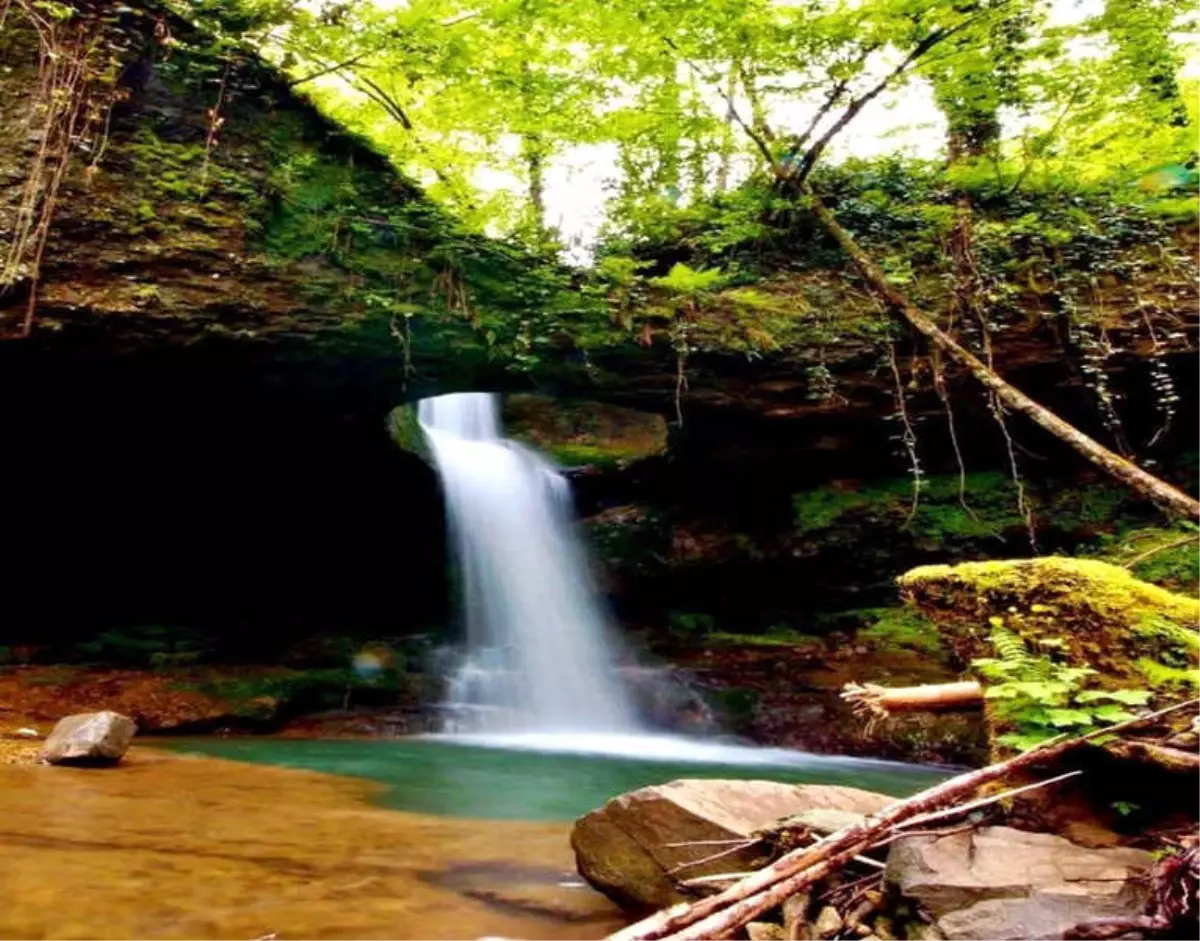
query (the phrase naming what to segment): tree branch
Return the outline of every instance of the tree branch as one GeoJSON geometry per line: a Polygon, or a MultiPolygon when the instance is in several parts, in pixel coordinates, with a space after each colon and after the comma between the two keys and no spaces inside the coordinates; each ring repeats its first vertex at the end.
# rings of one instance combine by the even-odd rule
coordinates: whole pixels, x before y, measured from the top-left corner
{"type": "Polygon", "coordinates": [[[301,84],[314,80],[323,76],[349,67],[359,62],[373,54],[374,50],[360,53],[349,59],[332,65],[328,65],[305,77],[289,81],[287,87],[294,88],[301,84]]]}
{"type": "Polygon", "coordinates": [[[873,100],[881,94],[916,61],[939,43],[965,27],[970,19],[953,27],[934,30],[914,47],[900,64],[870,89],[853,100],[839,118],[814,143],[804,155],[795,173],[786,182],[794,184],[803,183],[811,173],[816,163],[834,138],[873,100]]]}
{"type": "Polygon", "coordinates": [[[1098,467],[1146,498],[1186,518],[1200,519],[1200,501],[1141,469],[1127,459],[1111,451],[1011,385],[938,326],[934,320],[916,307],[911,300],[890,282],[885,274],[856,242],[819,198],[807,182],[800,182],[800,189],[820,222],[851,259],[869,285],[883,298],[894,313],[928,339],[951,359],[963,366],[1005,406],[1028,417],[1098,467]]]}

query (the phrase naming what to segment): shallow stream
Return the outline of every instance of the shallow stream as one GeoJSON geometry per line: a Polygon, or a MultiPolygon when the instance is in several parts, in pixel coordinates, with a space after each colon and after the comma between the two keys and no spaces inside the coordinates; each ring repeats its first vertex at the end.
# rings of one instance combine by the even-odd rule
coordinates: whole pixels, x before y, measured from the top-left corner
{"type": "MultiPolygon", "coordinates": [[[[506,750],[432,740],[352,741],[212,738],[172,741],[170,752],[136,746],[116,769],[0,765],[0,938],[353,938],[438,939],[496,937],[536,939],[599,939],[624,923],[622,913],[576,878],[568,841],[571,819],[625,789],[685,776],[734,776],[849,784],[901,794],[933,782],[937,772],[888,764],[762,752],[750,766],[747,750],[715,746],[708,762],[537,752],[527,748],[506,750]]],[[[669,754],[667,743],[644,742],[651,754],[669,754]]]]}

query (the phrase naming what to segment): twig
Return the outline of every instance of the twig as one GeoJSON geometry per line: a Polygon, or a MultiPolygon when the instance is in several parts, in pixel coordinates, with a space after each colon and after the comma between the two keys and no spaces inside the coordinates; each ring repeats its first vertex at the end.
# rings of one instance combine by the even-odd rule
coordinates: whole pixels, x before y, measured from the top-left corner
{"type": "Polygon", "coordinates": [[[667,876],[730,856],[749,848],[760,842],[756,840],[750,840],[696,860],[682,863],[666,871],[667,876]]]}
{"type": "Polygon", "coordinates": [[[879,879],[882,877],[882,873],[877,872],[873,872],[868,875],[854,881],[833,887],[818,897],[819,900],[824,901],[832,897],[845,890],[858,887],[879,879]]]}
{"type": "Polygon", "coordinates": [[[706,840],[675,842],[662,844],[662,846],[669,848],[677,848],[695,846],[720,845],[742,844],[747,841],[744,839],[731,839],[727,840],[706,840]]]}
{"type": "Polygon", "coordinates": [[[1144,553],[1139,555],[1129,562],[1124,564],[1123,568],[1130,570],[1137,565],[1149,558],[1161,552],[1184,545],[1200,537],[1200,533],[1192,533],[1169,543],[1159,545],[1144,553]]]}
{"type": "Polygon", "coordinates": [[[964,813],[992,804],[1021,793],[1040,788],[1071,778],[1082,775],[1082,771],[1076,770],[1048,779],[1008,790],[964,804],[912,818],[897,825],[896,829],[901,829],[908,826],[928,823],[934,820],[955,816],[964,813]]]}

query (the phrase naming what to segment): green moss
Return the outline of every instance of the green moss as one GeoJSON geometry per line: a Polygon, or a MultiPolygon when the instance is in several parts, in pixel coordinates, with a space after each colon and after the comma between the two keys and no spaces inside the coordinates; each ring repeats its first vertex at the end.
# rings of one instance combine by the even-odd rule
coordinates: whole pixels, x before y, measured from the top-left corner
{"type": "Polygon", "coordinates": [[[1005,748],[1025,748],[1065,730],[1078,732],[1130,718],[1129,706],[1160,705],[1178,699],[1195,676],[1200,652],[1200,602],[1139,580],[1126,569],[1094,559],[1050,558],[927,566],[911,570],[898,580],[903,597],[941,625],[958,653],[986,683],[988,728],[1000,755],[1005,748]]]}
{"type": "Polygon", "coordinates": [[[1149,684],[1157,688],[1173,689],[1178,692],[1193,691],[1200,687],[1200,672],[1194,667],[1185,668],[1169,666],[1151,658],[1138,658],[1135,663],[1149,684]]]}
{"type": "Polygon", "coordinates": [[[388,429],[392,438],[401,449],[417,456],[428,463],[432,463],[432,457],[424,431],[418,419],[416,408],[409,403],[391,410],[388,417],[388,429]]]}
{"type": "Polygon", "coordinates": [[[588,465],[610,467],[663,453],[667,446],[667,426],[661,415],[587,400],[561,399],[531,394],[513,394],[505,398],[505,424],[510,435],[548,453],[561,465],[571,467],[588,465]]]}
{"type": "Polygon", "coordinates": [[[997,535],[1007,528],[1023,526],[1023,520],[1016,511],[1016,492],[1010,480],[999,471],[968,474],[964,486],[956,475],[935,475],[922,480],[916,513],[912,513],[913,485],[909,479],[897,479],[851,491],[841,488],[821,488],[794,495],[793,500],[796,526],[801,533],[819,532],[844,522],[846,515],[853,514],[876,524],[907,530],[916,538],[937,541],[949,539],[973,539],[997,535]],[[960,489],[965,486],[965,498],[960,499],[960,489]]]}
{"type": "Polygon", "coordinates": [[[546,448],[551,457],[559,464],[565,467],[594,466],[603,467],[615,467],[625,462],[638,459],[641,455],[634,451],[609,448],[593,445],[557,444],[546,448]]]}
{"type": "Polygon", "coordinates": [[[906,648],[929,654],[941,654],[945,646],[936,625],[931,620],[912,608],[900,607],[869,609],[863,612],[873,622],[858,631],[856,636],[886,648],[906,648]]]}
{"type": "Polygon", "coordinates": [[[715,631],[704,635],[705,644],[733,646],[781,647],[791,648],[816,645],[823,646],[824,642],[822,638],[787,629],[773,628],[764,633],[747,634],[724,631],[715,631]]]}
{"type": "Polygon", "coordinates": [[[1087,553],[1127,568],[1140,579],[1192,596],[1200,589],[1200,552],[1198,548],[1200,533],[1191,523],[1181,522],[1169,527],[1157,526],[1135,526],[1121,529],[1118,533],[1103,535],[1087,553]]]}
{"type": "Polygon", "coordinates": [[[1200,616],[1200,601],[1182,596],[1139,580],[1125,569],[1097,560],[1052,556],[1037,559],[964,563],[956,566],[939,565],[918,567],[898,579],[902,592],[913,594],[945,596],[968,590],[989,603],[999,599],[1027,602],[1054,599],[1092,609],[1104,617],[1130,624],[1142,616],[1159,614],[1181,626],[1194,626],[1200,616]]]}
{"type": "Polygon", "coordinates": [[[1144,684],[1147,671],[1136,664],[1148,659],[1169,670],[1195,669],[1200,642],[1197,637],[1200,602],[1137,579],[1125,569],[1098,560],[1050,557],[1028,560],[983,562],[919,567],[897,580],[904,597],[946,627],[964,659],[973,659],[988,650],[989,640],[1000,629],[1019,639],[1028,649],[1062,664],[1096,671],[1095,683],[1106,688],[1138,688],[1144,684]]]}

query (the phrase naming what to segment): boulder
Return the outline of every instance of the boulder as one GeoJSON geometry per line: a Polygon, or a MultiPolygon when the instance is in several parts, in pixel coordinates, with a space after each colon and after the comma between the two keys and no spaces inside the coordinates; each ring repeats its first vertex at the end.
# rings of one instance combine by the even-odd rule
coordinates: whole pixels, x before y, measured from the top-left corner
{"type": "Polygon", "coordinates": [[[591,885],[620,904],[632,908],[662,907],[685,899],[685,890],[678,882],[704,875],[744,871],[762,863],[762,847],[737,848],[736,840],[750,838],[754,832],[781,819],[817,809],[836,809],[861,814],[873,813],[894,801],[891,797],[853,788],[821,785],[798,786],[766,781],[684,779],[619,795],[577,821],[570,838],[579,872],[591,885]],[[672,872],[678,867],[730,850],[737,850],[708,862],[672,872]]]}
{"type": "Polygon", "coordinates": [[[129,717],[110,711],[78,714],[65,717],[58,722],[46,740],[42,753],[42,760],[51,764],[105,765],[117,763],[124,755],[136,731],[135,723],[129,717]]]}
{"type": "Polygon", "coordinates": [[[1102,917],[1141,915],[1147,900],[1147,885],[1136,878],[1152,865],[1150,854],[1131,848],[1088,849],[1051,834],[1026,832],[1004,827],[988,827],[943,837],[915,836],[896,840],[889,853],[886,878],[903,895],[920,903],[934,918],[937,929],[946,937],[967,941],[1057,937],[1076,923],[1102,917]]]}

